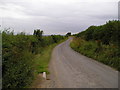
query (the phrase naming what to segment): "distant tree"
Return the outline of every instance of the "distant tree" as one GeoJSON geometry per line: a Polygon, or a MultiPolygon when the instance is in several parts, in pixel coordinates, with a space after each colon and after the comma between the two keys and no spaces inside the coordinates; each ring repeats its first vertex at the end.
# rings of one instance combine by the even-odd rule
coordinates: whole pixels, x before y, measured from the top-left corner
{"type": "Polygon", "coordinates": [[[71,36],[71,32],[68,32],[66,35],[66,37],[71,36]]]}
{"type": "Polygon", "coordinates": [[[42,39],[42,37],[43,31],[39,29],[35,30],[34,30],[33,36],[34,34],[38,39],[40,42],[42,39]]]}

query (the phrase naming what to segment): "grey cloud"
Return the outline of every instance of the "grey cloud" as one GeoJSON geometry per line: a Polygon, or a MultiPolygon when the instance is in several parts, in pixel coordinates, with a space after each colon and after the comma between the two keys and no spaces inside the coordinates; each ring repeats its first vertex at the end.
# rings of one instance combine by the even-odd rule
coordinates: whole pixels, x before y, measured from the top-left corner
{"type": "Polygon", "coordinates": [[[64,34],[70,31],[73,33],[79,32],[86,29],[87,28],[91,25],[100,25],[105,23],[106,21],[114,19],[117,19],[117,12],[116,8],[117,2],[100,2],[102,3],[94,2],[87,2],[69,3],[63,4],[62,2],[60,3],[50,3],[42,1],[41,3],[39,2],[40,3],[22,2],[14,2],[10,1],[12,2],[5,1],[7,2],[3,2],[4,4],[11,3],[22,7],[25,9],[21,10],[21,11],[27,15],[27,16],[31,18],[22,20],[24,19],[7,18],[7,17],[2,21],[4,22],[3,25],[5,27],[13,27],[15,30],[15,32],[25,31],[32,34],[34,29],[39,28],[44,30],[45,34],[64,34]]]}

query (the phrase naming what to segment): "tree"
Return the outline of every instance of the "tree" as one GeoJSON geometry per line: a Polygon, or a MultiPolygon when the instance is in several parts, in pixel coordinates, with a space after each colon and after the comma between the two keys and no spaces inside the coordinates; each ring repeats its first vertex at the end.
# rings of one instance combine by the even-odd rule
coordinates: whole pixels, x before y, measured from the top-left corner
{"type": "Polygon", "coordinates": [[[33,36],[34,34],[38,39],[40,42],[42,39],[42,37],[43,31],[39,29],[35,30],[34,30],[33,36]]]}
{"type": "Polygon", "coordinates": [[[68,32],[66,35],[66,37],[71,36],[71,32],[68,32]]]}

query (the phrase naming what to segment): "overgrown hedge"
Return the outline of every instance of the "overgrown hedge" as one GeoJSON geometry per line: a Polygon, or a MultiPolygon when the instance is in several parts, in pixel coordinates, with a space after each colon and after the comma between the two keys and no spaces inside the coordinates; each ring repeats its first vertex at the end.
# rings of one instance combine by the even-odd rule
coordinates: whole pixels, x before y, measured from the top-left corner
{"type": "Polygon", "coordinates": [[[34,77],[35,68],[34,67],[34,59],[36,54],[43,53],[41,52],[45,49],[44,48],[50,45],[58,42],[62,39],[64,39],[64,37],[59,35],[46,36],[42,36],[43,31],[42,30],[42,34],[40,30],[35,30],[33,35],[25,35],[25,33],[20,33],[16,35],[12,32],[6,30],[2,32],[2,66],[3,82],[3,88],[22,88],[28,86],[32,81],[34,77]],[[34,33],[39,32],[36,34],[34,33]]]}
{"type": "Polygon", "coordinates": [[[106,22],[106,24],[98,26],[91,26],[86,30],[75,35],[78,37],[82,37],[80,38],[84,39],[88,41],[91,40],[96,41],[94,40],[98,40],[102,43],[107,45],[111,43],[117,45],[119,44],[120,46],[120,38],[119,40],[120,36],[120,28],[119,30],[120,26],[120,21],[114,20],[112,21],[106,22]]]}

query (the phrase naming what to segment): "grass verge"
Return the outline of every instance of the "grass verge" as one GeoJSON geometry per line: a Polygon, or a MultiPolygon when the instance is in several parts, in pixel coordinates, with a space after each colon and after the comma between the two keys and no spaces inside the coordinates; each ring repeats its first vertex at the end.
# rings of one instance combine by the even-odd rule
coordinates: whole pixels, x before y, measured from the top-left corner
{"type": "Polygon", "coordinates": [[[49,74],[48,67],[50,60],[52,51],[55,46],[61,43],[67,39],[63,39],[65,40],[62,40],[59,42],[48,46],[44,48],[44,49],[41,54],[37,54],[34,59],[35,64],[34,68],[35,66],[35,74],[40,74],[38,73],[47,72],[45,73],[49,74]]]}
{"type": "Polygon", "coordinates": [[[39,54],[35,55],[35,56],[34,60],[33,60],[35,64],[34,65],[35,72],[34,73],[35,76],[34,77],[33,83],[29,86],[26,87],[28,87],[32,88],[30,87],[36,87],[39,81],[40,84],[41,80],[41,76],[40,78],[39,74],[45,72],[48,74],[50,73],[48,69],[49,64],[51,57],[52,52],[54,47],[68,39],[69,38],[66,38],[62,40],[57,43],[55,43],[44,48],[44,51],[43,49],[41,54],[39,54]]]}
{"type": "Polygon", "coordinates": [[[46,72],[48,74],[49,73],[48,70],[48,66],[50,59],[53,48],[57,45],[56,44],[52,44],[54,45],[51,45],[47,47],[45,47],[41,54],[37,54],[35,57],[34,62],[35,60],[35,71],[36,69],[35,73],[37,74],[39,73],[46,72]]]}
{"type": "Polygon", "coordinates": [[[64,39],[59,42],[48,46],[43,49],[41,54],[39,54],[35,55],[34,61],[35,65],[34,63],[35,73],[34,71],[35,76],[33,82],[30,86],[26,86],[30,88],[32,87],[36,87],[37,84],[35,84],[39,82],[40,83],[42,79],[41,78],[39,75],[41,73],[46,72],[48,75],[50,73],[48,69],[49,64],[51,57],[52,52],[54,48],[54,47],[68,39],[69,38],[66,38],[64,39]]]}

